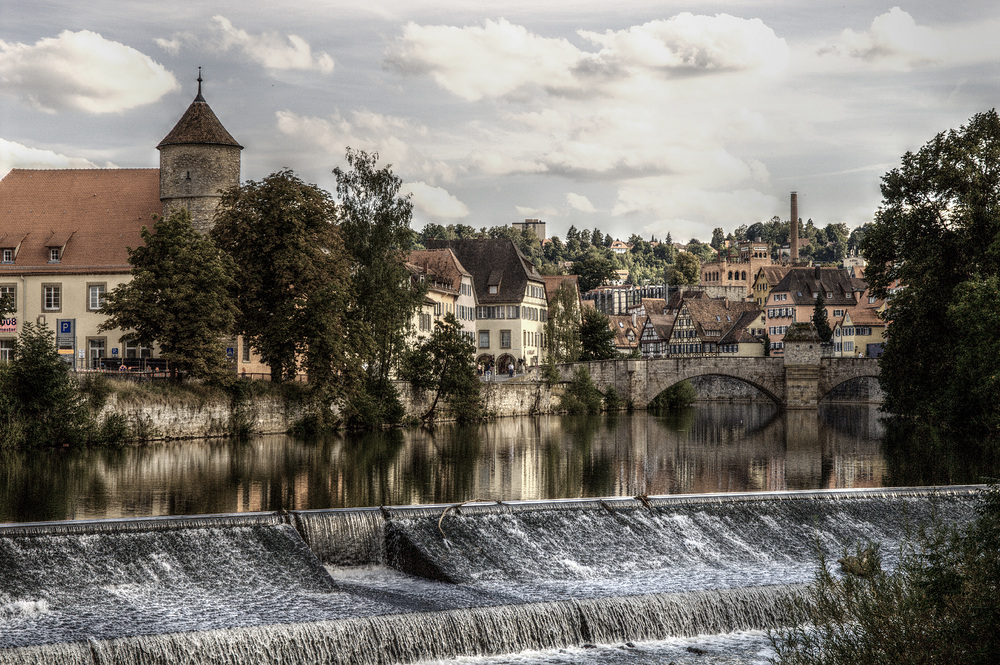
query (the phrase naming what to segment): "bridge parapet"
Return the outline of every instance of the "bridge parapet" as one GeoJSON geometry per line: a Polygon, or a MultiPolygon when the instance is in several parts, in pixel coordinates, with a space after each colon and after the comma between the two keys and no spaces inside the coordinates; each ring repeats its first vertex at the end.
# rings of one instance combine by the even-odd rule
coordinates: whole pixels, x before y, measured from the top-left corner
{"type": "Polygon", "coordinates": [[[623,399],[630,399],[636,408],[643,409],[662,391],[682,381],[701,376],[720,376],[732,378],[751,385],[785,408],[815,408],[825,395],[841,383],[858,377],[878,377],[877,359],[821,358],[817,355],[814,363],[789,363],[787,358],[779,357],[731,358],[710,356],[690,358],[634,359],[619,359],[557,365],[562,383],[571,381],[577,368],[582,366],[587,368],[596,386],[604,393],[611,385],[623,399]]]}

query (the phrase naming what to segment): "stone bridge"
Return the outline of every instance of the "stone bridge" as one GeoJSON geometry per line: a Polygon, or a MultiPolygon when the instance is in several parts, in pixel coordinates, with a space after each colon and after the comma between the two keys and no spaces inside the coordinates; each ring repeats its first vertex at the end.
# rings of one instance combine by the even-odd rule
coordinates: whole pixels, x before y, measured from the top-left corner
{"type": "Polygon", "coordinates": [[[844,382],[861,377],[877,377],[879,372],[877,359],[819,357],[818,353],[805,357],[790,355],[779,357],[736,358],[710,357],[653,359],[625,359],[563,364],[559,366],[562,381],[570,381],[577,367],[587,367],[594,382],[603,392],[612,385],[623,399],[631,398],[636,408],[644,408],[662,391],[684,380],[696,377],[713,375],[733,378],[751,385],[785,408],[814,408],[832,390],[844,382]]]}

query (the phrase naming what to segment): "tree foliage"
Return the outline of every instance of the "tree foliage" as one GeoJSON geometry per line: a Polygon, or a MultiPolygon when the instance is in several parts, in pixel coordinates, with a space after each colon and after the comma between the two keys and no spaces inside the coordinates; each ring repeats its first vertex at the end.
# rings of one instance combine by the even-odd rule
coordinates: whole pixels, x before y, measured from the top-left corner
{"type": "Polygon", "coordinates": [[[430,338],[420,340],[406,352],[400,370],[400,378],[409,382],[414,390],[419,392],[433,391],[434,395],[429,408],[420,418],[425,421],[432,420],[440,403],[448,403],[457,421],[466,422],[474,420],[481,415],[482,407],[479,391],[480,385],[474,366],[475,345],[463,332],[461,324],[452,313],[448,313],[443,320],[436,320],[430,338]]]}
{"type": "Polygon", "coordinates": [[[294,377],[303,364],[314,386],[331,386],[334,375],[345,377],[351,366],[346,333],[351,328],[346,316],[349,267],[340,234],[335,225],[336,215],[334,203],[326,192],[316,186],[304,183],[291,170],[280,170],[259,181],[248,181],[224,194],[212,233],[216,242],[232,259],[235,266],[236,283],[233,290],[238,307],[237,329],[271,369],[272,382],[294,377]]]}
{"type": "Polygon", "coordinates": [[[614,344],[615,334],[610,327],[610,319],[606,314],[592,307],[588,307],[583,310],[580,334],[582,349],[579,360],[584,361],[611,359],[618,355],[614,344]]]}
{"type": "Polygon", "coordinates": [[[6,363],[0,363],[0,448],[15,448],[33,446],[85,443],[87,419],[84,401],[66,363],[61,360],[57,352],[53,333],[45,326],[29,322],[24,325],[18,338],[14,342],[12,359],[6,363]]]}
{"type": "Polygon", "coordinates": [[[829,342],[832,338],[833,332],[830,325],[825,304],[825,298],[823,293],[819,292],[815,301],[812,322],[822,342],[829,342]]]}
{"type": "Polygon", "coordinates": [[[568,279],[562,283],[554,293],[548,309],[548,318],[545,324],[545,337],[548,356],[558,363],[576,361],[580,356],[582,349],[580,334],[581,318],[578,291],[568,279]]]}
{"type": "Polygon", "coordinates": [[[144,226],[141,232],[144,244],[128,251],[132,279],[108,293],[102,312],[108,318],[99,325],[99,330],[123,329],[126,333],[121,337],[149,347],[158,342],[161,356],[181,375],[207,377],[219,375],[226,368],[225,335],[232,334],[236,311],[230,297],[230,288],[233,284],[232,264],[209,239],[193,228],[189,212],[182,209],[173,211],[167,218],[156,218],[152,232],[144,226]]]}
{"type": "Polygon", "coordinates": [[[918,151],[904,154],[901,165],[882,177],[882,203],[860,244],[869,265],[865,274],[874,295],[889,298],[887,339],[880,365],[887,410],[957,427],[983,428],[996,432],[1000,425],[995,406],[1000,399],[995,379],[1000,371],[1000,355],[983,353],[982,344],[995,344],[997,313],[995,295],[990,297],[991,280],[1000,265],[1000,121],[995,110],[978,114],[960,129],[940,133],[918,151]],[[958,374],[957,366],[982,365],[970,375],[958,374]],[[993,329],[993,334],[981,335],[983,329],[993,329]],[[991,403],[987,414],[980,410],[991,403]]]}
{"type": "Polygon", "coordinates": [[[589,291],[607,282],[615,277],[615,269],[611,261],[603,255],[596,249],[573,263],[573,273],[579,276],[580,290],[584,292],[589,291]]]}
{"type": "Polygon", "coordinates": [[[701,263],[697,256],[689,252],[683,251],[677,254],[674,264],[668,268],[666,275],[666,280],[669,285],[673,286],[694,284],[698,284],[700,280],[700,275],[701,263]]]}
{"type": "Polygon", "coordinates": [[[405,347],[406,333],[413,315],[423,299],[423,290],[414,284],[404,263],[404,257],[414,244],[414,234],[410,228],[412,204],[408,196],[399,196],[402,180],[392,173],[391,166],[378,167],[378,154],[348,148],[346,154],[349,169],[334,168],[337,184],[336,190],[339,201],[339,219],[345,247],[353,261],[351,279],[351,316],[358,324],[359,329],[354,341],[356,349],[364,362],[370,385],[377,390],[388,382],[396,361],[405,347]]]}
{"type": "Polygon", "coordinates": [[[963,529],[936,524],[907,544],[894,571],[884,570],[876,546],[860,547],[840,560],[843,576],[834,576],[823,559],[806,609],[810,623],[779,632],[772,637],[779,662],[783,665],[915,665],[949,663],[974,665],[994,663],[1000,650],[1000,605],[997,601],[1000,575],[1000,496],[995,485],[983,495],[977,520],[963,529]]]}

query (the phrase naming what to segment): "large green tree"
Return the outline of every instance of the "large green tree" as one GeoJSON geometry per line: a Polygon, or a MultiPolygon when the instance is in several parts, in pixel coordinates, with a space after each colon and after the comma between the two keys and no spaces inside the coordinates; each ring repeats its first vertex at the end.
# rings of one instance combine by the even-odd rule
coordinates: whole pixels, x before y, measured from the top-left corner
{"type": "Polygon", "coordinates": [[[548,317],[545,324],[545,336],[547,352],[554,362],[573,362],[577,360],[582,350],[580,335],[581,318],[578,291],[570,280],[564,280],[554,293],[548,308],[548,317]]]}
{"type": "Polygon", "coordinates": [[[32,446],[73,444],[85,442],[87,419],[84,400],[80,394],[77,382],[70,376],[69,365],[61,360],[57,352],[53,333],[45,326],[29,322],[24,325],[20,334],[14,343],[12,360],[0,364],[0,449],[32,446]]]}
{"type": "Polygon", "coordinates": [[[433,395],[430,405],[421,417],[425,421],[432,420],[440,403],[448,403],[456,420],[463,422],[475,420],[481,415],[482,407],[479,390],[480,384],[474,365],[475,344],[463,333],[461,325],[451,312],[442,319],[435,321],[434,329],[428,338],[420,340],[404,353],[404,361],[401,365],[400,377],[409,382],[417,392],[432,391],[433,395]]]}
{"type": "Polygon", "coordinates": [[[350,327],[346,315],[348,292],[345,285],[349,274],[349,265],[337,227],[335,206],[328,193],[314,185],[305,183],[289,170],[280,170],[258,182],[251,180],[226,192],[222,198],[212,235],[218,245],[231,257],[236,269],[235,301],[238,305],[237,330],[270,368],[272,381],[278,382],[296,375],[302,365],[315,386],[329,385],[334,376],[343,376],[348,369],[350,354],[346,347],[350,327]]]}
{"type": "Polygon", "coordinates": [[[353,261],[350,284],[352,300],[351,315],[358,323],[360,328],[356,347],[364,361],[369,381],[377,390],[387,382],[398,358],[405,347],[406,333],[413,315],[423,298],[423,290],[413,283],[404,262],[406,254],[414,245],[414,234],[410,228],[412,204],[408,195],[400,196],[402,181],[391,171],[391,165],[378,167],[378,154],[348,148],[346,154],[349,169],[335,168],[340,225],[345,247],[353,261]]]}
{"type": "Polygon", "coordinates": [[[232,333],[236,310],[229,294],[233,283],[232,264],[209,239],[193,228],[189,211],[180,208],[164,218],[157,218],[151,231],[144,226],[141,233],[144,244],[128,251],[132,278],[108,294],[101,312],[108,317],[98,328],[102,331],[121,329],[126,331],[122,338],[149,347],[158,342],[161,356],[176,372],[175,376],[210,377],[221,374],[226,366],[225,336],[232,333]]]}
{"type": "Polygon", "coordinates": [[[684,251],[677,253],[674,263],[666,270],[666,280],[669,285],[673,286],[698,284],[700,280],[700,275],[701,263],[697,256],[689,252],[684,251]]]}
{"type": "Polygon", "coordinates": [[[614,267],[609,259],[597,250],[592,250],[573,263],[572,271],[579,276],[579,287],[582,293],[589,291],[616,277],[614,267]]]}
{"type": "Polygon", "coordinates": [[[983,345],[994,345],[1000,320],[995,293],[990,297],[991,279],[1000,269],[1000,118],[994,110],[976,115],[963,127],[938,134],[916,153],[906,152],[901,165],[882,177],[882,203],[860,246],[869,263],[865,276],[875,296],[889,298],[887,342],[879,365],[888,410],[940,423],[997,431],[1000,426],[996,405],[1000,400],[995,379],[1000,371],[1000,355],[984,353],[983,345]],[[972,361],[980,370],[968,375],[960,373],[957,368],[972,361]]]}
{"type": "Polygon", "coordinates": [[[610,327],[610,319],[606,314],[592,307],[583,309],[580,333],[582,348],[580,360],[585,361],[611,359],[617,357],[617,352],[614,344],[615,334],[610,327]]]}

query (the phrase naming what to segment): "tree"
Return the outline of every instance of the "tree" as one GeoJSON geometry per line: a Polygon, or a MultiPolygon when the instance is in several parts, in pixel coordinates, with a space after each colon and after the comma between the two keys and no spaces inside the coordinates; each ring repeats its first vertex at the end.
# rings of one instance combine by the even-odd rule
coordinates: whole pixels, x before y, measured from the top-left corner
{"type": "Polygon", "coordinates": [[[881,178],[883,201],[861,243],[861,251],[869,262],[865,276],[875,297],[889,297],[887,339],[880,361],[880,381],[887,397],[885,405],[890,412],[958,428],[998,430],[979,417],[972,417],[962,405],[987,403],[1000,401],[991,381],[1000,371],[1000,357],[983,354],[978,359],[986,371],[969,377],[958,374],[955,368],[984,342],[996,336],[979,337],[979,327],[961,325],[978,316],[995,320],[996,310],[976,313],[962,304],[981,301],[1000,262],[1000,118],[994,110],[976,115],[962,128],[940,133],[916,153],[906,152],[900,165],[881,178]]]}
{"type": "Polygon", "coordinates": [[[681,251],[677,255],[674,262],[667,271],[666,280],[668,284],[674,286],[694,284],[698,284],[700,280],[700,273],[701,263],[695,255],[685,251],[681,251]]]}
{"type": "Polygon", "coordinates": [[[127,332],[121,338],[149,347],[158,342],[161,357],[176,371],[175,376],[209,377],[221,375],[225,367],[225,336],[233,332],[236,311],[230,296],[233,279],[233,265],[208,238],[193,228],[189,211],[175,209],[167,218],[157,218],[151,231],[144,226],[141,233],[145,245],[129,250],[132,279],[108,293],[102,312],[108,318],[97,327],[101,332],[119,328],[127,332]]]}
{"type": "Polygon", "coordinates": [[[614,278],[615,272],[610,260],[595,252],[590,252],[583,259],[576,261],[573,265],[573,273],[579,276],[579,287],[581,292],[589,291],[614,278]]]}
{"type": "Polygon", "coordinates": [[[216,242],[232,259],[236,267],[235,301],[238,305],[237,329],[270,368],[272,381],[278,382],[295,376],[303,362],[311,383],[318,387],[330,387],[334,375],[344,375],[349,363],[345,331],[351,330],[346,314],[348,292],[345,287],[349,268],[340,234],[334,223],[336,219],[335,206],[328,193],[314,185],[305,184],[291,170],[280,170],[257,182],[251,180],[225,193],[221,201],[212,235],[216,242]]]}
{"type": "Polygon", "coordinates": [[[826,343],[830,342],[832,335],[832,330],[830,326],[825,305],[825,299],[824,294],[820,291],[815,301],[812,322],[822,342],[826,343]]]}
{"type": "Polygon", "coordinates": [[[580,312],[578,291],[568,279],[561,283],[554,293],[548,308],[548,318],[545,325],[545,336],[548,356],[556,362],[573,362],[577,360],[582,350],[580,338],[580,312]]]}
{"type": "Polygon", "coordinates": [[[580,337],[582,349],[579,361],[585,361],[611,359],[618,355],[614,344],[615,334],[610,327],[610,319],[605,313],[591,307],[583,309],[580,331],[580,337]]]}
{"type": "Polygon", "coordinates": [[[713,229],[710,245],[715,249],[721,251],[724,247],[726,238],[724,230],[720,227],[717,227],[713,229]]]}
{"type": "Polygon", "coordinates": [[[406,333],[414,313],[422,301],[424,289],[415,286],[404,263],[404,258],[413,245],[413,235],[410,228],[413,207],[408,195],[399,196],[402,180],[392,173],[391,165],[378,168],[378,154],[348,148],[346,154],[349,170],[338,167],[333,170],[337,180],[337,195],[340,201],[339,218],[345,247],[354,262],[350,281],[352,305],[350,315],[360,326],[356,348],[364,361],[370,390],[381,391],[387,383],[396,361],[405,347],[406,333]]]}
{"type": "Polygon", "coordinates": [[[44,325],[27,322],[14,343],[12,359],[6,363],[0,363],[0,448],[84,443],[87,420],[84,401],[81,397],[75,380],[70,376],[68,364],[61,360],[57,352],[53,333],[44,325]]]}
{"type": "Polygon", "coordinates": [[[428,339],[420,341],[405,353],[405,361],[401,363],[400,378],[409,382],[415,391],[434,391],[434,397],[428,409],[422,416],[422,421],[432,420],[439,403],[449,403],[457,420],[464,422],[475,420],[481,413],[482,408],[479,391],[480,385],[474,366],[475,344],[464,334],[461,326],[453,313],[448,313],[443,320],[435,321],[433,332],[428,339]]]}

